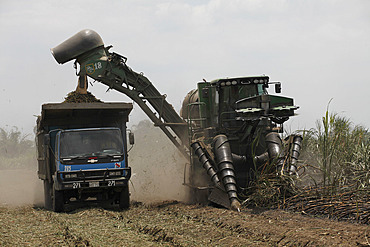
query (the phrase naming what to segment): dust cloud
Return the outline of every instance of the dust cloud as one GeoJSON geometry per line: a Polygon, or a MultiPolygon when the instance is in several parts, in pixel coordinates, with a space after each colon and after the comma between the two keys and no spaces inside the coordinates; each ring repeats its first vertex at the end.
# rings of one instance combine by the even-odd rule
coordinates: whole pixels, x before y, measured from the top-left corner
{"type": "Polygon", "coordinates": [[[135,145],[129,153],[129,164],[132,170],[132,174],[130,186],[131,199],[135,201],[148,202],[152,202],[164,200],[175,200],[187,202],[189,198],[189,188],[183,184],[184,180],[184,171],[187,161],[167,137],[158,127],[154,127],[152,123],[148,120],[144,120],[132,128],[135,135],[135,145]]]}
{"type": "Polygon", "coordinates": [[[0,128],[0,206],[8,205],[19,206],[27,204],[43,205],[43,186],[37,175],[37,164],[35,143],[31,135],[22,133],[16,126],[10,127],[0,128]]]}
{"type": "MultiPolygon", "coordinates": [[[[6,170],[0,169],[0,206],[19,206],[32,204],[38,206],[43,206],[43,186],[42,181],[38,179],[37,173],[36,169],[30,169],[33,167],[29,167],[29,169],[22,169],[6,170]]],[[[33,163],[35,161],[30,161],[33,163]]]]}

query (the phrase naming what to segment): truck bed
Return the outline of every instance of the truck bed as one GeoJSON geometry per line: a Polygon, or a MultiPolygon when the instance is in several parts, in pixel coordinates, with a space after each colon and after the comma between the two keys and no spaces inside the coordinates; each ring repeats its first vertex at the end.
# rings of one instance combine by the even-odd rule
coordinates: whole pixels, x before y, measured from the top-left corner
{"type": "Polygon", "coordinates": [[[113,122],[115,124],[129,121],[128,120],[128,116],[133,107],[132,103],[103,103],[98,102],[94,103],[50,103],[42,105],[41,116],[39,116],[37,121],[38,131],[43,130],[48,131],[50,126],[67,127],[67,128],[83,126],[84,127],[111,127],[113,122]]]}

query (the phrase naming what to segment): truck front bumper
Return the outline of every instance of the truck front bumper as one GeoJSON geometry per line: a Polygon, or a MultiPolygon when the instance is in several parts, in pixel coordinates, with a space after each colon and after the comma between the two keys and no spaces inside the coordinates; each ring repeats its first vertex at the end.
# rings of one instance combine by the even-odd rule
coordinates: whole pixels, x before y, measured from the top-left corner
{"type": "Polygon", "coordinates": [[[55,186],[56,190],[61,190],[84,189],[99,189],[119,187],[126,187],[131,175],[131,169],[129,166],[128,168],[108,169],[87,170],[71,171],[65,172],[57,171],[56,176],[56,180],[55,186]]]}

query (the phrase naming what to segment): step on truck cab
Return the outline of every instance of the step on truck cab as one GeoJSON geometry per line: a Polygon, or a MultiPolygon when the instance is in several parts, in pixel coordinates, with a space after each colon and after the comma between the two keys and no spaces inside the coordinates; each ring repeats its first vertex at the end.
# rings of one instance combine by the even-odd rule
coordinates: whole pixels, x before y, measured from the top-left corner
{"type": "Polygon", "coordinates": [[[132,108],[132,103],[102,103],[51,103],[42,105],[41,115],[37,119],[37,130],[36,139],[38,158],[38,176],[44,183],[44,193],[45,207],[57,212],[64,211],[66,205],[86,201],[94,201],[98,203],[118,204],[120,209],[128,208],[130,204],[128,181],[131,175],[131,169],[128,165],[127,152],[127,139],[133,144],[133,138],[127,138],[127,132],[126,124],[132,108]]]}

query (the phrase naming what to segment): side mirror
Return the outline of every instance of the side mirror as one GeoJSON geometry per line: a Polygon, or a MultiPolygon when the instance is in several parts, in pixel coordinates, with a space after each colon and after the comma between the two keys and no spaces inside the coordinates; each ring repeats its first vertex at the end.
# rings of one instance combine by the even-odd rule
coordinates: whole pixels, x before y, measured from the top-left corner
{"type": "Polygon", "coordinates": [[[130,132],[129,133],[129,143],[130,145],[134,145],[135,142],[134,138],[135,140],[134,136],[134,133],[130,132]]]}
{"type": "Polygon", "coordinates": [[[279,82],[278,81],[275,85],[275,93],[281,93],[281,83],[279,82]]]}

